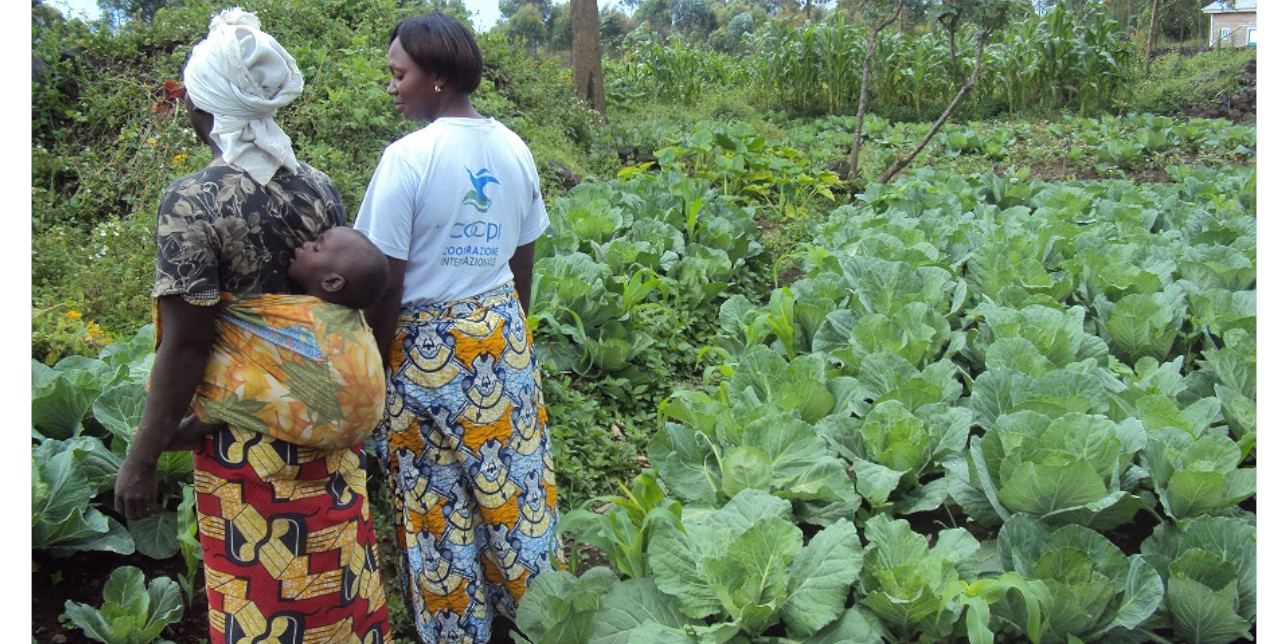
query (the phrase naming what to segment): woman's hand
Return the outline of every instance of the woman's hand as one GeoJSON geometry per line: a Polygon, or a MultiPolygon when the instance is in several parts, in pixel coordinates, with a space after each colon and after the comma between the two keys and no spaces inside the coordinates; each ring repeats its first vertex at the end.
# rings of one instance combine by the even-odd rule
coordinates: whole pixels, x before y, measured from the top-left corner
{"type": "Polygon", "coordinates": [[[123,462],[117,476],[115,487],[115,510],[130,520],[142,519],[154,513],[157,509],[157,476],[155,463],[145,463],[140,459],[132,458],[132,452],[123,462]]]}

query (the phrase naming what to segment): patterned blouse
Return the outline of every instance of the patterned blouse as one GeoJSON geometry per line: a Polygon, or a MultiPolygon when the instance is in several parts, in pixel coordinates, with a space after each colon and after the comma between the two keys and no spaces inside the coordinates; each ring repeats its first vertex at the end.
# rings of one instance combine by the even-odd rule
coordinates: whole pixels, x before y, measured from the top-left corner
{"type": "Polygon", "coordinates": [[[216,305],[220,291],[243,294],[296,292],[286,273],[295,248],[318,237],[325,229],[346,224],[346,215],[335,186],[326,174],[302,163],[296,174],[282,168],[266,186],[256,183],[248,174],[218,158],[200,171],[172,182],[162,197],[158,213],[156,276],[152,296],[181,295],[189,304],[216,305]]]}

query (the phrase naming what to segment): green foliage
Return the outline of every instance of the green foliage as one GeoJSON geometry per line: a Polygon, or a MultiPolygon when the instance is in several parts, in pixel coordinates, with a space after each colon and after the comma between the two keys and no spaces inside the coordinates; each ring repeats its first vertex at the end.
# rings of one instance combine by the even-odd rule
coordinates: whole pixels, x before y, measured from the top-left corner
{"type": "Polygon", "coordinates": [[[600,25],[600,34],[601,44],[605,51],[611,54],[619,53],[624,38],[631,28],[628,16],[612,7],[602,7],[599,15],[600,25]]]}
{"type": "MultiPolygon", "coordinates": [[[[556,5],[547,23],[547,30],[548,34],[547,41],[548,46],[551,50],[568,51],[572,49],[572,30],[571,9],[570,2],[556,5]]],[[[603,22],[604,16],[599,14],[598,18],[603,22]]],[[[601,37],[603,46],[604,33],[601,37]]],[[[603,32],[603,24],[600,25],[603,32]]]]}
{"type": "Polygon", "coordinates": [[[720,192],[736,201],[756,206],[755,210],[770,220],[784,222],[810,219],[813,212],[828,209],[837,201],[833,189],[838,188],[839,178],[833,171],[815,168],[797,149],[770,143],[749,124],[734,121],[726,125],[699,122],[683,140],[657,151],[656,156],[662,167],[683,169],[690,176],[710,181],[720,192]]]}
{"type": "Polygon", "coordinates": [[[182,618],[183,606],[178,584],[167,577],[159,577],[144,585],[145,578],[141,570],[132,566],[123,566],[112,571],[103,588],[104,603],[99,609],[79,602],[66,601],[65,619],[80,628],[93,640],[107,644],[172,644],[169,640],[158,639],[161,632],[167,625],[182,618]]]}
{"type": "Polygon", "coordinates": [[[876,510],[885,509],[891,495],[898,497],[898,514],[937,509],[946,498],[945,481],[940,476],[944,459],[963,452],[972,416],[970,410],[938,403],[924,405],[913,411],[900,401],[889,399],[876,404],[863,419],[844,423],[831,423],[823,426],[824,437],[850,461],[855,473],[858,493],[876,510]]]}
{"type": "MultiPolygon", "coordinates": [[[[932,548],[924,536],[914,532],[906,521],[889,519],[888,515],[880,514],[867,521],[865,535],[868,541],[862,579],[867,594],[861,603],[879,619],[889,633],[900,641],[936,641],[946,638],[957,623],[962,613],[966,612],[971,641],[990,641],[989,619],[983,619],[981,615],[988,612],[987,601],[978,588],[970,588],[967,581],[976,578],[983,570],[984,558],[979,556],[979,543],[964,529],[942,530],[932,548]]],[[[1031,589],[1023,595],[1033,607],[1038,593],[1031,589]]],[[[1035,618],[1031,618],[1030,631],[1038,629],[1035,618]]]]}
{"type": "Polygon", "coordinates": [[[540,11],[534,4],[523,4],[509,19],[507,25],[507,32],[512,36],[525,42],[528,47],[532,48],[544,43],[547,38],[547,29],[540,11]]]}
{"type": "MultiPolygon", "coordinates": [[[[743,12],[722,32],[717,30],[706,47],[694,48],[681,38],[667,38],[662,25],[656,34],[637,30],[631,37],[633,44],[614,78],[612,98],[621,101],[650,96],[691,105],[701,97],[738,87],[751,88],[751,100],[760,109],[782,109],[797,115],[850,115],[857,111],[870,28],[866,24],[848,21],[840,11],[798,27],[776,19],[757,26],[751,14],[743,12]],[[721,51],[740,52],[738,56],[725,56],[721,51]]],[[[1043,16],[1022,13],[999,31],[985,48],[980,100],[961,106],[962,115],[979,115],[1001,110],[1009,112],[1073,109],[1083,115],[1111,111],[1126,96],[1135,63],[1134,47],[1116,22],[1097,9],[1075,14],[1059,6],[1043,16]]],[[[1000,23],[1006,3],[946,3],[940,7],[940,21],[934,29],[880,32],[868,84],[871,112],[919,120],[938,114],[953,98],[972,66],[977,53],[977,24],[1000,23]],[[949,34],[941,25],[958,16],[956,46],[961,68],[952,65],[949,34]]],[[[671,3],[671,23],[680,31],[693,30],[692,4],[671,3]]],[[[641,8],[649,12],[659,11],[659,2],[646,2],[641,8]]],[[[637,19],[658,25],[654,18],[637,13],[637,19]]]]}
{"type": "Polygon", "coordinates": [[[168,4],[168,0],[99,0],[98,5],[103,12],[111,17],[114,22],[119,23],[129,19],[140,20],[150,20],[160,8],[168,4]]]}
{"type": "Polygon", "coordinates": [[[1190,56],[1183,56],[1173,53],[1155,57],[1150,64],[1149,71],[1135,83],[1131,98],[1125,106],[1134,111],[1146,111],[1162,114],[1174,114],[1185,113],[1195,108],[1219,105],[1240,90],[1240,73],[1249,61],[1256,60],[1256,51],[1249,47],[1218,48],[1190,56]]]}
{"type": "MultiPolygon", "coordinates": [[[[605,61],[612,123],[605,125],[573,98],[568,70],[494,31],[479,37],[488,64],[475,104],[529,139],[543,179],[554,232],[539,243],[531,320],[542,365],[563,529],[604,549],[613,569],[540,574],[522,601],[517,623],[532,641],[801,642],[1152,640],[1234,642],[1256,622],[1253,498],[1257,432],[1255,129],[1222,121],[1107,112],[1160,97],[1160,112],[1181,108],[1165,91],[1195,95],[1190,87],[1142,85],[1126,104],[1133,45],[1110,22],[1089,11],[1017,17],[988,45],[981,88],[968,116],[1009,111],[1036,116],[1000,122],[961,119],[947,125],[917,161],[918,171],[888,186],[864,181],[915,145],[928,125],[895,120],[936,110],[956,88],[945,33],[926,25],[884,32],[871,80],[872,110],[863,125],[862,177],[843,182],[867,26],[839,15],[793,27],[765,17],[798,14],[798,6],[711,7],[723,24],[736,12],[755,23],[738,58],[637,28],[620,61],[605,61]],[[656,158],[619,169],[614,150],[628,144],[656,158]],[[587,181],[561,188],[552,161],[587,181]],[[616,504],[597,515],[587,502],[603,495],[616,504]]],[[[152,114],[163,80],[174,78],[214,7],[197,1],[160,10],[154,21],[104,33],[33,11],[33,54],[45,67],[33,94],[33,356],[33,531],[56,552],[133,546],[157,556],[179,550],[193,572],[197,553],[187,464],[176,462],[164,486],[171,512],[145,524],[113,525],[102,503],[143,399],[151,336],[113,344],[108,333],[135,329],[149,317],[150,212],[162,186],[206,162],[178,115],[152,114]]],[[[304,67],[309,90],[279,117],[305,159],[334,176],[351,211],[384,144],[414,127],[383,108],[385,30],[408,8],[375,0],[285,7],[269,0],[254,7],[304,67]]],[[[400,603],[389,596],[398,635],[412,629],[400,603]]],[[[956,45],[971,57],[975,32],[961,29],[956,45]]],[[[647,1],[644,11],[667,18],[673,5],[647,1]]]]}
{"type": "Polygon", "coordinates": [[[83,550],[104,551],[131,554],[135,548],[134,540],[121,524],[91,505],[91,499],[104,489],[109,489],[114,486],[115,471],[119,468],[120,457],[112,454],[94,437],[82,437],[68,441],[48,440],[32,450],[32,547],[63,555],[83,550]]]}
{"type": "Polygon", "coordinates": [[[1175,637],[1183,641],[1211,644],[1222,644],[1249,637],[1250,625],[1256,618],[1256,524],[1250,519],[1219,517],[1199,517],[1177,525],[1162,523],[1141,546],[1143,556],[1150,560],[1168,589],[1156,615],[1156,627],[1171,628],[1175,637]]]}
{"type": "Polygon", "coordinates": [[[545,374],[543,378],[544,394],[551,434],[558,492],[562,509],[580,508],[589,498],[607,493],[617,482],[631,476],[638,470],[637,457],[647,439],[651,424],[642,413],[626,413],[624,405],[590,388],[583,382],[575,383],[568,377],[545,374]]]}
{"type": "Polygon", "coordinates": [[[1156,493],[1166,514],[1173,519],[1187,519],[1204,514],[1213,514],[1228,511],[1256,493],[1256,471],[1252,468],[1238,468],[1242,460],[1241,447],[1226,434],[1208,434],[1196,437],[1181,429],[1168,428],[1149,431],[1150,443],[1143,455],[1143,465],[1150,473],[1156,493]]]}
{"type": "Polygon", "coordinates": [[[861,630],[859,641],[873,641],[871,628],[863,616],[847,617],[843,604],[861,567],[862,551],[852,524],[844,520],[818,533],[805,543],[798,528],[790,523],[787,503],[751,489],[740,494],[721,509],[686,518],[683,529],[670,522],[657,523],[649,552],[655,576],[620,581],[610,572],[594,568],[577,580],[564,573],[540,575],[531,585],[517,621],[534,642],[572,642],[605,641],[631,633],[662,634],[667,641],[693,642],[695,636],[727,642],[737,635],[754,636],[771,627],[784,627],[790,637],[827,636],[861,630]]]}
{"type": "MultiPolygon", "coordinates": [[[[1174,0],[1159,7],[1157,13],[1157,33],[1168,41],[1182,43],[1189,41],[1203,41],[1208,35],[1208,28],[1211,23],[1208,16],[1201,11],[1204,5],[1198,3],[1198,0],[1174,0]]],[[[1149,21],[1151,13],[1147,10],[1145,18],[1149,21]]]]}
{"type": "MultiPolygon", "coordinates": [[[[1094,641],[1113,631],[1133,631],[1153,614],[1166,595],[1157,570],[1140,555],[1127,555],[1100,534],[1082,526],[1069,526],[1056,529],[1022,513],[1010,518],[1000,530],[997,545],[1005,566],[1011,568],[1024,578],[1044,584],[1049,600],[1045,610],[1041,636],[1044,642],[1094,641]]],[[[1021,623],[1017,605],[1003,607],[1012,613],[1014,623],[1021,623]]]]}
{"type": "Polygon", "coordinates": [[[606,592],[618,584],[618,577],[607,567],[600,566],[591,568],[580,575],[559,571],[550,571],[540,574],[529,586],[521,602],[521,608],[516,619],[517,626],[530,642],[539,642],[571,644],[588,644],[591,640],[591,625],[606,592]]]}
{"type": "Polygon", "coordinates": [[[828,416],[846,416],[863,405],[856,380],[838,375],[828,379],[822,369],[823,358],[809,353],[789,363],[767,348],[756,347],[747,351],[738,364],[723,367],[731,373],[714,397],[699,392],[679,391],[662,406],[665,417],[680,422],[668,422],[649,445],[649,456],[675,495],[708,504],[732,497],[744,488],[755,488],[796,502],[814,523],[828,523],[831,517],[856,510],[860,502],[844,465],[820,437],[814,423],[828,416]]]}
{"type": "Polygon", "coordinates": [[[671,13],[672,27],[685,36],[691,38],[705,38],[710,31],[716,27],[715,18],[705,0],[672,0],[671,7],[671,13]]]}
{"type": "MultiPolygon", "coordinates": [[[[1255,490],[1253,470],[1240,467],[1255,440],[1248,410],[1254,391],[1249,330],[1231,327],[1252,317],[1255,224],[1234,219],[1238,200],[1208,198],[1211,191],[1235,192],[1253,171],[1224,172],[1211,190],[1199,182],[1208,175],[1171,168],[1187,184],[1138,186],[1125,182],[1046,183],[923,172],[891,186],[870,186],[861,204],[832,211],[820,237],[798,251],[794,261],[802,277],[759,304],[733,295],[720,307],[719,365],[707,368],[709,392],[678,389],[662,408],[668,422],[649,445],[649,455],[673,495],[685,501],[685,520],[746,490],[762,490],[788,501],[800,525],[828,525],[838,517],[856,516],[891,560],[873,568],[869,552],[861,575],[862,605],[892,637],[942,641],[963,631],[973,641],[995,641],[1015,629],[1034,641],[1096,640],[1125,630],[1137,636],[1174,625],[1155,611],[1165,593],[1155,567],[1119,551],[1107,538],[1137,529],[1136,512],[1145,508],[1166,526],[1205,514],[1236,517],[1255,490]],[[1116,334],[1125,299],[1167,291],[1199,294],[1195,324],[1172,324],[1174,355],[1134,353],[1116,334]],[[918,529],[888,516],[942,510],[1009,532],[1000,538],[1048,548],[998,562],[966,532],[944,530],[937,535],[939,558],[908,543],[925,541],[918,529]],[[1227,400],[1241,410],[1239,440],[1228,435],[1227,400]],[[910,311],[931,325],[874,323],[910,311]],[[791,480],[788,457],[798,455],[814,468],[791,480]],[[997,249],[1016,251],[1014,272],[998,266],[997,249]],[[828,451],[804,451],[815,428],[828,451]],[[825,459],[833,459],[832,476],[809,478],[825,459]],[[1205,217],[1201,208],[1222,209],[1222,218],[1205,217]],[[1049,541],[1030,527],[1065,540],[1049,541]],[[835,493],[852,479],[854,490],[835,493]]],[[[1199,610],[1182,617],[1184,629],[1238,634],[1236,617],[1190,627],[1210,614],[1199,610]]],[[[1225,606],[1238,587],[1218,578],[1198,581],[1225,606]]],[[[1164,322],[1156,310],[1126,319],[1164,322]]],[[[1173,127],[1150,118],[1139,129],[1173,127]]]]}
{"type": "Polygon", "coordinates": [[[644,362],[658,356],[644,350],[650,347],[669,347],[687,355],[693,346],[682,334],[697,323],[693,312],[716,299],[732,278],[748,284],[763,249],[749,213],[711,190],[705,183],[670,172],[636,176],[576,189],[550,209],[551,224],[558,233],[541,248],[535,268],[533,327],[544,337],[545,362],[550,368],[584,375],[599,373],[626,380],[629,395],[643,394],[673,374],[659,365],[644,362]]]}
{"type": "Polygon", "coordinates": [[[733,50],[737,50],[742,40],[743,36],[754,33],[756,28],[755,22],[752,16],[749,12],[741,12],[733,16],[727,24],[727,34],[733,50]]]}
{"type": "Polygon", "coordinates": [[[1133,456],[1147,444],[1141,425],[1135,422],[1116,424],[1104,418],[1073,412],[1053,420],[1034,411],[1016,411],[1000,416],[985,436],[971,438],[969,455],[971,478],[984,493],[995,511],[1006,519],[1014,513],[1027,513],[1055,525],[1073,523],[1106,530],[1128,522],[1139,507],[1139,499],[1128,488],[1139,474],[1134,471],[1133,456]]]}
{"type": "Polygon", "coordinates": [[[146,394],[145,385],[153,358],[154,333],[148,324],[130,341],[111,343],[99,351],[96,358],[77,356],[64,358],[51,367],[32,360],[32,373],[33,497],[33,547],[61,555],[80,550],[101,550],[129,554],[137,551],[152,558],[165,559],[179,552],[178,515],[166,506],[183,497],[182,482],[189,481],[192,471],[191,453],[173,452],[164,454],[157,465],[162,501],[162,511],[142,521],[128,521],[127,526],[100,510],[111,502],[99,500],[113,489],[115,477],[142,414],[146,394]]]}
{"type": "Polygon", "coordinates": [[[592,498],[586,505],[606,504],[600,509],[576,509],[562,516],[556,528],[558,532],[572,534],[575,541],[597,547],[621,575],[632,578],[651,576],[652,572],[645,558],[647,547],[656,526],[659,522],[666,522],[681,528],[681,504],[665,496],[665,491],[650,470],[636,476],[629,489],[619,484],[625,496],[611,495],[592,498]]]}

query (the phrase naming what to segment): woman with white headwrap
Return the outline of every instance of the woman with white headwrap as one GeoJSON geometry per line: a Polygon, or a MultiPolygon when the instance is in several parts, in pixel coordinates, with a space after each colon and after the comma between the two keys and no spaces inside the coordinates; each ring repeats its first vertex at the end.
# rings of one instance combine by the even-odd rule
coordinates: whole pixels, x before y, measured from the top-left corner
{"type": "MultiPolygon", "coordinates": [[[[212,149],[210,165],[171,184],[161,198],[157,226],[156,297],[157,349],[142,419],[116,480],[116,508],[130,520],[141,519],[157,510],[157,462],[164,449],[184,443],[177,431],[208,362],[220,302],[246,296],[293,293],[287,270],[296,250],[347,219],[335,186],[325,174],[295,159],[289,138],[274,121],[275,112],[298,96],[304,83],[293,58],[246,12],[232,8],[212,18],[208,37],[194,48],[184,73],[191,124],[198,137],[212,149]]],[[[363,444],[327,451],[305,447],[231,424],[195,442],[195,491],[208,594],[211,644],[267,639],[286,644],[316,641],[388,643],[388,622],[366,494],[363,444]]],[[[301,402],[275,420],[282,430],[320,421],[321,409],[301,402]]],[[[238,377],[256,377],[248,369],[238,377]]]]}

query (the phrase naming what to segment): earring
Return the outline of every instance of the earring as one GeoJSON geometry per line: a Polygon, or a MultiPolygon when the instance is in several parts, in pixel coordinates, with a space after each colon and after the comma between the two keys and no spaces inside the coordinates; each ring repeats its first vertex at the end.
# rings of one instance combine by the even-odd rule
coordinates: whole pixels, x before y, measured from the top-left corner
{"type": "Polygon", "coordinates": [[[442,91],[442,87],[440,85],[436,85],[434,88],[434,89],[436,93],[440,93],[442,91]]]}

